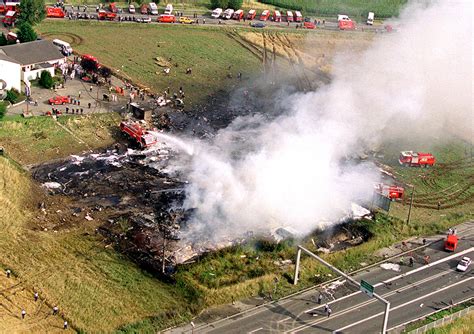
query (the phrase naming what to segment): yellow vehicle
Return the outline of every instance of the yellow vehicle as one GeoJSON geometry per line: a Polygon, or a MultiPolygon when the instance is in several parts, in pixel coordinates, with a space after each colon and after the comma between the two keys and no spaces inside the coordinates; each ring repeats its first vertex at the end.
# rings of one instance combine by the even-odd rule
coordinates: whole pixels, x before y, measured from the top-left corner
{"type": "Polygon", "coordinates": [[[188,17],[180,17],[179,19],[179,23],[187,24],[191,24],[194,23],[194,20],[193,20],[188,17]]]}

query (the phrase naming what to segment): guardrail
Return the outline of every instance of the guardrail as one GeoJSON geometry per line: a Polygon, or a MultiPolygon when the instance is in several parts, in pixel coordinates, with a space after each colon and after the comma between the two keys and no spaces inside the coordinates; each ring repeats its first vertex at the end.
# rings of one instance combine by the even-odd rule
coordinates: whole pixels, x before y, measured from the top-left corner
{"type": "MultiPolygon", "coordinates": [[[[421,334],[431,329],[443,326],[451,322],[456,319],[466,315],[474,310],[474,305],[466,308],[437,320],[429,323],[406,333],[411,334],[421,334]]],[[[400,333],[401,329],[399,326],[398,328],[390,330],[389,333],[400,333]]],[[[430,315],[427,315],[422,318],[425,318],[430,315]]]]}

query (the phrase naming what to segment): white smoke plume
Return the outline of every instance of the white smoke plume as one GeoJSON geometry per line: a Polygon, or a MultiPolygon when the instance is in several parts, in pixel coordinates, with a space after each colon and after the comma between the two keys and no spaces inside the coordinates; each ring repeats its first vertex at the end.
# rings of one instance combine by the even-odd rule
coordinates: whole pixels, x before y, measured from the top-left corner
{"type": "Polygon", "coordinates": [[[292,108],[283,116],[270,122],[261,116],[239,118],[216,136],[212,143],[197,143],[188,173],[189,184],[186,190],[186,207],[195,209],[195,214],[190,226],[190,236],[196,233],[217,240],[222,237],[236,237],[248,231],[265,231],[282,226],[290,226],[303,233],[308,233],[325,222],[338,220],[349,210],[351,202],[370,201],[377,174],[370,165],[352,164],[346,158],[372,145],[397,136],[442,136],[451,131],[472,142],[472,4],[468,1],[448,1],[422,5],[409,5],[394,24],[398,32],[378,35],[373,44],[363,55],[356,58],[350,54],[341,54],[335,62],[332,83],[314,92],[285,97],[292,101],[292,108]]]}

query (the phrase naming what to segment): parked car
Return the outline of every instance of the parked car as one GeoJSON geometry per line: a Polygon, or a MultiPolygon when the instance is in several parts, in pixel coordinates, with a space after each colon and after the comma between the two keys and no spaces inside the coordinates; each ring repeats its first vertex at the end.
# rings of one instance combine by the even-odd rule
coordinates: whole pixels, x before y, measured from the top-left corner
{"type": "Polygon", "coordinates": [[[70,103],[70,98],[67,96],[56,96],[54,97],[49,99],[48,101],[50,105],[63,105],[69,103],[70,103]]]}
{"type": "Polygon", "coordinates": [[[264,28],[265,26],[265,24],[261,22],[254,22],[256,23],[252,23],[251,26],[255,28],[264,28]]]}
{"type": "Polygon", "coordinates": [[[457,266],[457,270],[464,272],[467,271],[467,270],[471,263],[472,262],[470,258],[468,257],[463,257],[460,262],[459,262],[457,266]]]}
{"type": "Polygon", "coordinates": [[[148,11],[149,9],[149,14],[154,15],[158,15],[158,9],[156,3],[152,2],[150,2],[149,4],[148,11]]]}
{"type": "Polygon", "coordinates": [[[234,10],[230,8],[228,9],[226,9],[223,14],[222,17],[227,20],[232,19],[234,12],[234,10]]]}
{"type": "Polygon", "coordinates": [[[140,13],[144,15],[148,14],[148,5],[144,4],[142,4],[140,8],[140,13]]]}
{"type": "Polygon", "coordinates": [[[143,23],[150,23],[152,21],[150,17],[141,17],[143,18],[138,18],[137,17],[136,22],[143,23]]]}
{"type": "Polygon", "coordinates": [[[135,6],[132,4],[130,4],[128,9],[129,13],[134,14],[136,11],[135,6]]]}
{"type": "Polygon", "coordinates": [[[195,21],[189,18],[190,17],[182,16],[184,17],[180,17],[178,21],[179,23],[188,24],[193,24],[194,22],[195,21]]]}
{"type": "Polygon", "coordinates": [[[173,15],[167,15],[163,14],[158,17],[158,22],[163,23],[175,23],[176,21],[176,17],[173,15]]]}
{"type": "Polygon", "coordinates": [[[216,19],[220,17],[222,15],[222,11],[223,11],[221,8],[217,8],[212,11],[211,17],[216,19]]]}

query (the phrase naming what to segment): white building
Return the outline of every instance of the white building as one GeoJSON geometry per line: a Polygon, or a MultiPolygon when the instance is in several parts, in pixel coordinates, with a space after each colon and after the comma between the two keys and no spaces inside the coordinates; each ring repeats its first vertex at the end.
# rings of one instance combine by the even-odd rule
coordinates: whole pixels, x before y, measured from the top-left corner
{"type": "MultiPolygon", "coordinates": [[[[12,62],[20,65],[20,72],[21,80],[26,81],[30,81],[39,78],[42,71],[49,71],[53,77],[55,67],[62,65],[66,62],[66,58],[52,42],[48,40],[36,40],[38,41],[9,45],[0,47],[0,57],[14,61],[12,62]]],[[[15,82],[16,74],[13,74],[13,65],[9,65],[9,77],[3,78],[3,71],[0,69],[0,77],[7,82],[15,82]]]]}
{"type": "Polygon", "coordinates": [[[20,91],[21,89],[21,65],[16,61],[0,53],[0,79],[5,81],[7,85],[6,86],[7,90],[14,88],[20,91]]]}

